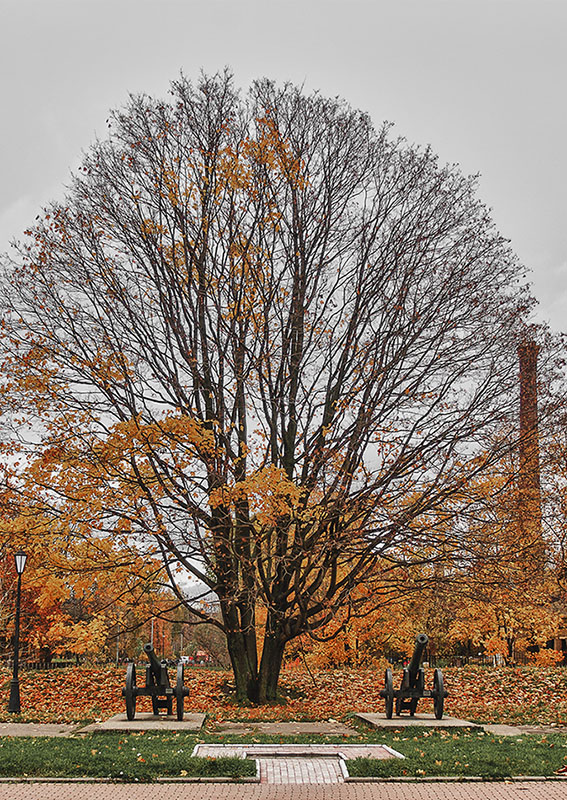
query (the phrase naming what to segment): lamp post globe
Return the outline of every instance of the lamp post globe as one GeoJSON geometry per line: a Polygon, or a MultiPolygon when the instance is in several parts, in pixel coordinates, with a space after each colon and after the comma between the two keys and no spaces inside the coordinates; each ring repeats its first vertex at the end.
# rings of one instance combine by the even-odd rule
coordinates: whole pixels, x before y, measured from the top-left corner
{"type": "Polygon", "coordinates": [[[18,672],[19,668],[19,642],[20,620],[21,588],[21,579],[26,565],[27,555],[21,550],[14,554],[15,566],[18,577],[17,587],[16,608],[14,639],[13,675],[10,686],[10,694],[8,707],[8,711],[14,713],[20,713],[20,697],[18,672]]]}
{"type": "Polygon", "coordinates": [[[25,567],[27,559],[27,554],[20,550],[15,553],[14,556],[16,571],[19,576],[23,574],[25,567]]]}

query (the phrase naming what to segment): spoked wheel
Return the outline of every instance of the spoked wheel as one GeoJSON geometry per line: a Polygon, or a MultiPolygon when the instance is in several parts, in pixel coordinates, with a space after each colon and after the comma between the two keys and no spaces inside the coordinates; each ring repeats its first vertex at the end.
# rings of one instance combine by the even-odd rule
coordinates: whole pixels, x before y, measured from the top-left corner
{"type": "Polygon", "coordinates": [[[184,664],[178,664],[177,669],[177,677],[175,694],[176,700],[177,721],[182,721],[184,713],[184,698],[186,692],[184,686],[184,664]]]}
{"type": "Polygon", "coordinates": [[[135,664],[131,662],[127,665],[126,678],[126,683],[124,693],[126,704],[126,712],[128,720],[133,720],[135,716],[136,702],[136,677],[135,664]]]}
{"type": "Polygon", "coordinates": [[[434,696],[434,710],[436,719],[442,719],[443,715],[445,694],[443,678],[441,670],[435,668],[434,675],[434,684],[433,688],[434,696]]]}
{"type": "Polygon", "coordinates": [[[393,704],[394,698],[393,677],[391,669],[386,669],[385,674],[385,686],[383,694],[385,701],[385,713],[387,718],[391,719],[393,715],[393,704]]]}
{"type": "Polygon", "coordinates": [[[403,701],[403,690],[409,688],[410,683],[409,680],[409,674],[408,670],[404,667],[403,674],[403,678],[401,688],[396,698],[395,711],[396,715],[399,716],[402,714],[403,701]]]}

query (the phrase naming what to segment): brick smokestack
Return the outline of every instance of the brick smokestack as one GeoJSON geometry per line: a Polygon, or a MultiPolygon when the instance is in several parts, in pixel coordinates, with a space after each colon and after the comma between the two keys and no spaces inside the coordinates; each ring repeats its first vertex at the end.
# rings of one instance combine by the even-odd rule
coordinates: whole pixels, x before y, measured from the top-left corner
{"type": "Polygon", "coordinates": [[[518,346],[520,390],[520,431],[518,493],[518,514],[519,532],[524,546],[537,548],[543,558],[541,496],[538,427],[537,368],[537,361],[539,346],[532,342],[526,342],[518,346]]]}

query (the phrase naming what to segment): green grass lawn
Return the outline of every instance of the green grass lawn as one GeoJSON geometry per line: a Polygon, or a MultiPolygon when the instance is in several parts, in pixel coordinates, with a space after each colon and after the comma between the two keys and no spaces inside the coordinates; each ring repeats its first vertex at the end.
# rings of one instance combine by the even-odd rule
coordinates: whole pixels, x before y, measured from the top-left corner
{"type": "Polygon", "coordinates": [[[416,727],[381,731],[359,728],[357,736],[350,737],[237,735],[225,736],[213,733],[154,733],[122,734],[115,732],[100,732],[66,738],[0,738],[0,776],[103,777],[127,781],[150,781],[160,777],[200,777],[224,776],[236,779],[256,774],[254,761],[231,758],[192,758],[191,753],[197,742],[233,743],[303,743],[332,742],[353,744],[357,742],[387,744],[407,757],[402,760],[357,759],[347,762],[351,776],[402,776],[417,777],[440,776],[480,776],[491,780],[517,775],[552,775],[567,763],[567,734],[557,734],[514,737],[493,736],[478,729],[428,729],[416,727]]]}
{"type": "Polygon", "coordinates": [[[418,777],[437,776],[456,776],[463,777],[478,776],[488,779],[498,779],[521,775],[550,776],[567,764],[567,735],[561,734],[511,736],[495,736],[478,729],[429,729],[409,727],[394,733],[378,734],[373,737],[374,742],[387,744],[404,755],[405,759],[380,760],[376,759],[358,759],[348,762],[349,775],[364,777],[372,776],[381,777],[404,776],[418,777]]]}
{"type": "Polygon", "coordinates": [[[192,758],[191,754],[196,742],[195,735],[157,733],[123,734],[104,732],[69,738],[25,737],[0,737],[0,776],[89,777],[104,777],[127,781],[150,781],[158,777],[228,777],[237,778],[255,775],[255,762],[234,758],[192,758]]]}

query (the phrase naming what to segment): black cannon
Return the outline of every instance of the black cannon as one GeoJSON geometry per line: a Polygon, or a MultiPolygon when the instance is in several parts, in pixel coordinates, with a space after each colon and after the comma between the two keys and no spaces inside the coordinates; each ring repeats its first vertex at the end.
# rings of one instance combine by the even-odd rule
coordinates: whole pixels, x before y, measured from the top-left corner
{"type": "Polygon", "coordinates": [[[429,641],[427,635],[419,634],[416,639],[415,649],[408,667],[404,668],[401,686],[399,690],[394,690],[392,672],[389,668],[385,672],[385,686],[380,694],[385,700],[385,712],[388,719],[392,719],[395,698],[395,711],[398,716],[405,710],[409,710],[410,716],[414,715],[420,698],[433,698],[435,717],[440,720],[443,715],[444,701],[449,693],[444,689],[443,676],[440,669],[435,669],[434,673],[433,688],[429,690],[425,689],[425,670],[420,666],[424,650],[429,641]]]}
{"type": "Polygon", "coordinates": [[[136,697],[141,696],[151,696],[153,714],[158,715],[161,708],[166,709],[166,715],[173,715],[173,696],[176,700],[176,711],[179,722],[183,719],[184,707],[184,699],[189,693],[188,688],[184,686],[184,664],[178,664],[176,686],[171,687],[166,663],[159,661],[151,644],[147,643],[143,648],[150,662],[146,667],[145,686],[140,688],[136,684],[136,671],[134,662],[127,665],[125,688],[121,691],[126,703],[126,711],[128,720],[134,720],[136,705],[136,697]]]}

